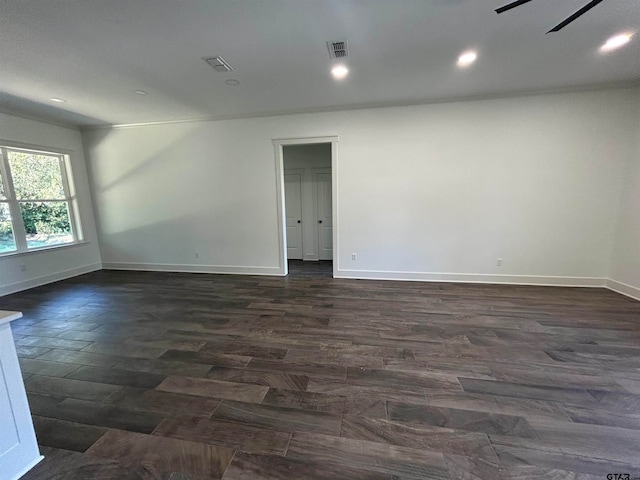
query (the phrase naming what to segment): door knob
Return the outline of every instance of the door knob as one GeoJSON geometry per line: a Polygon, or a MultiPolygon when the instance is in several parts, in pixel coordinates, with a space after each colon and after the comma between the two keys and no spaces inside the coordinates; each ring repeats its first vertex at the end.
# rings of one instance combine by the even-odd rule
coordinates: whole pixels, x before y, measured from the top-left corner
{"type": "Polygon", "coordinates": [[[322,224],[322,220],[319,220],[318,223],[321,224],[322,224]]]}
{"type": "Polygon", "coordinates": [[[297,222],[298,224],[301,223],[301,220],[298,220],[297,222]]]}

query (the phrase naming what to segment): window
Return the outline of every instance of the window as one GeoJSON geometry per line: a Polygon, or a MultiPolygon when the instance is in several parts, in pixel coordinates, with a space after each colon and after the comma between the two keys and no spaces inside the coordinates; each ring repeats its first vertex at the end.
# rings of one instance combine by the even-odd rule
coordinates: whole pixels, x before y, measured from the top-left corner
{"type": "Polygon", "coordinates": [[[74,243],[78,241],[74,200],[70,192],[68,165],[67,155],[23,149],[6,146],[0,148],[0,255],[74,243]]]}

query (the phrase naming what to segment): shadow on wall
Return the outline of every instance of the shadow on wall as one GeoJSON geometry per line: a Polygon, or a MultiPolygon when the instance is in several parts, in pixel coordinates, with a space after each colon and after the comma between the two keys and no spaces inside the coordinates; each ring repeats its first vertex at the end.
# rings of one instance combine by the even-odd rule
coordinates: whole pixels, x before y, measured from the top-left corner
{"type": "Polygon", "coordinates": [[[256,226],[248,221],[242,221],[250,215],[237,217],[236,212],[252,210],[251,200],[239,205],[231,205],[231,210],[219,209],[212,211],[202,207],[195,211],[174,215],[168,218],[105,233],[101,239],[102,253],[106,263],[126,263],[160,265],[165,264],[193,266],[229,266],[279,268],[277,236],[274,228],[273,241],[263,240],[266,250],[256,251],[254,240],[257,237],[265,238],[264,232],[256,232],[256,226]],[[273,252],[273,256],[265,255],[265,251],[273,252]]]}
{"type": "Polygon", "coordinates": [[[112,188],[123,183],[129,177],[146,175],[152,166],[155,170],[163,163],[176,163],[175,159],[184,153],[184,142],[188,141],[188,132],[179,136],[167,134],[163,136],[159,135],[153,135],[153,141],[131,143],[127,152],[127,159],[135,158],[137,163],[129,162],[124,169],[122,163],[115,165],[112,161],[106,162],[101,161],[101,150],[108,144],[107,140],[117,132],[109,128],[92,130],[83,133],[83,138],[91,139],[85,142],[85,152],[88,166],[93,182],[92,186],[100,193],[108,191],[112,188]],[[96,177],[101,179],[98,185],[95,181],[96,177]],[[87,143],[91,143],[91,149],[87,148],[87,143]],[[139,147],[139,151],[134,150],[139,147]]]}
{"type": "Polygon", "coordinates": [[[106,263],[124,263],[190,265],[249,266],[275,268],[279,266],[275,187],[271,202],[265,200],[265,194],[271,195],[269,188],[237,188],[246,177],[246,171],[240,161],[244,156],[250,157],[253,152],[234,152],[235,158],[219,157],[202,138],[201,126],[188,124],[178,127],[172,126],[165,131],[160,125],[149,129],[149,137],[145,138],[145,129],[137,129],[130,142],[126,129],[89,131],[85,133],[86,154],[95,206],[95,213],[103,258],[106,263]],[[256,238],[261,239],[257,247],[256,238]]]}
{"type": "MultiPolygon", "coordinates": [[[[154,138],[154,142],[149,142],[156,148],[150,149],[146,142],[137,156],[135,152],[128,152],[128,158],[135,157],[138,163],[129,163],[124,171],[121,164],[116,164],[102,159],[110,155],[101,155],[101,149],[106,148],[107,140],[116,133],[110,129],[97,129],[84,132],[83,139],[85,146],[85,155],[94,208],[97,232],[101,240],[106,239],[109,235],[129,229],[133,225],[140,225],[140,215],[138,202],[143,201],[135,180],[149,175],[153,169],[160,168],[163,164],[176,163],[171,156],[176,154],[178,147],[170,148],[171,144],[175,145],[184,140],[182,136],[175,138],[168,136],[154,138]],[[105,201],[110,200],[109,195],[113,195],[113,203],[127,209],[136,209],[129,218],[128,225],[112,225],[108,211],[102,211],[101,206],[105,201]],[[128,181],[131,185],[129,189],[129,195],[126,194],[128,181]]],[[[156,223],[159,219],[146,215],[142,223],[151,224],[156,223]]],[[[176,192],[167,192],[165,198],[170,199],[176,192]]],[[[155,205],[155,212],[159,213],[159,206],[155,205]]],[[[162,212],[165,217],[167,212],[162,212]]],[[[123,216],[118,215],[118,220],[123,216]]]]}

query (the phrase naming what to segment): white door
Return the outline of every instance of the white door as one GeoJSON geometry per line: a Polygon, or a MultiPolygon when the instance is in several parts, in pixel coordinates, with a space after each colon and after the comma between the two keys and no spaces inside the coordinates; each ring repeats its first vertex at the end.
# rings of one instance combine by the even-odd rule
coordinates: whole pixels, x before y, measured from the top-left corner
{"type": "Polygon", "coordinates": [[[316,203],[317,215],[318,237],[318,246],[319,260],[333,260],[332,231],[332,176],[330,171],[314,172],[314,183],[316,186],[316,203]]]}
{"type": "Polygon", "coordinates": [[[286,227],[287,259],[303,259],[302,228],[302,173],[285,173],[284,177],[285,181],[285,197],[286,227]]]}

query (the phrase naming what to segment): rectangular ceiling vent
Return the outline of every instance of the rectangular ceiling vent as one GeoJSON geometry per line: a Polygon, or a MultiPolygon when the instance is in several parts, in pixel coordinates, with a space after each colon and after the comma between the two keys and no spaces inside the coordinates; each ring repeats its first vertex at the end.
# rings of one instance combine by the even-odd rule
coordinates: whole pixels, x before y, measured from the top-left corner
{"type": "Polygon", "coordinates": [[[331,41],[327,42],[327,45],[331,59],[340,59],[344,58],[348,56],[348,42],[345,40],[341,41],[331,41]]]}
{"type": "Polygon", "coordinates": [[[204,57],[203,59],[217,71],[220,72],[230,72],[234,69],[220,56],[216,56],[214,57],[204,57]]]}

